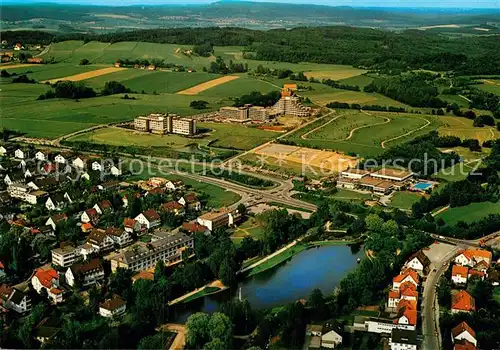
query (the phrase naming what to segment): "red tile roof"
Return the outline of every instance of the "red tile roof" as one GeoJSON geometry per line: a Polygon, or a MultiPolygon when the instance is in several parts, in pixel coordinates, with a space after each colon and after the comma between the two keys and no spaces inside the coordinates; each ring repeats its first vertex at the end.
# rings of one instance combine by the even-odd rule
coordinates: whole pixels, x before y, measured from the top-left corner
{"type": "Polygon", "coordinates": [[[405,316],[408,320],[409,324],[414,325],[416,325],[417,321],[417,304],[415,300],[406,300],[404,299],[399,302],[397,307],[398,313],[398,318],[393,323],[398,324],[401,317],[405,316]]]}
{"type": "Polygon", "coordinates": [[[152,221],[160,220],[160,216],[159,215],[155,210],[151,209],[144,211],[142,214],[145,216],[147,220],[152,221]]]}
{"type": "Polygon", "coordinates": [[[89,231],[89,230],[93,229],[93,227],[91,223],[83,223],[81,227],[82,231],[85,232],[89,231]]]}
{"type": "Polygon", "coordinates": [[[97,210],[94,208],[90,208],[85,211],[89,217],[97,217],[98,215],[97,210]]]}
{"type": "Polygon", "coordinates": [[[452,296],[452,304],[451,308],[456,310],[467,311],[474,311],[475,309],[475,301],[473,297],[464,290],[462,290],[456,294],[452,296]]]}
{"type": "Polygon", "coordinates": [[[465,266],[455,265],[452,268],[452,276],[459,276],[465,278],[467,278],[468,274],[468,267],[465,266]]]}
{"type": "Polygon", "coordinates": [[[104,200],[102,201],[98,204],[101,209],[107,209],[112,208],[112,206],[111,202],[107,200],[104,200]]]}
{"type": "Polygon", "coordinates": [[[187,204],[188,203],[192,203],[198,201],[198,199],[195,193],[189,193],[185,195],[184,198],[187,204]]]}
{"type": "Polygon", "coordinates": [[[162,204],[161,208],[163,211],[167,211],[178,210],[182,209],[183,207],[181,204],[176,201],[172,201],[170,202],[169,202],[162,204]]]}
{"type": "Polygon", "coordinates": [[[472,343],[464,339],[460,339],[455,342],[453,350],[475,350],[477,349],[475,345],[472,343]]]}
{"type": "Polygon", "coordinates": [[[134,228],[135,226],[137,221],[134,219],[129,218],[125,218],[123,222],[124,227],[130,228],[134,228]]]}
{"type": "Polygon", "coordinates": [[[481,279],[485,277],[485,273],[481,271],[478,271],[473,269],[469,269],[469,273],[468,276],[476,276],[481,278],[481,279]]]}
{"type": "Polygon", "coordinates": [[[182,228],[187,231],[191,233],[197,233],[195,232],[202,233],[208,231],[208,229],[206,226],[198,224],[199,223],[183,223],[182,228]]]}
{"type": "Polygon", "coordinates": [[[390,290],[389,293],[389,299],[399,299],[400,297],[400,291],[398,290],[390,290]]]}
{"type": "Polygon", "coordinates": [[[419,279],[418,275],[416,271],[410,268],[408,268],[401,272],[401,274],[393,278],[393,282],[399,283],[409,276],[418,284],[419,283],[419,279]]]}
{"type": "Polygon", "coordinates": [[[51,217],[53,222],[56,224],[61,221],[63,220],[67,220],[68,218],[66,213],[59,213],[61,214],[57,214],[51,217]]]}
{"type": "Polygon", "coordinates": [[[56,270],[52,269],[45,270],[41,269],[37,269],[35,273],[35,275],[42,285],[47,288],[52,288],[53,286],[52,280],[54,279],[58,280],[59,276],[56,270]]]}
{"type": "Polygon", "coordinates": [[[458,325],[452,329],[452,333],[453,337],[456,337],[465,331],[466,331],[475,338],[476,338],[476,335],[474,330],[464,321],[465,322],[462,322],[458,325]]]}
{"type": "Polygon", "coordinates": [[[5,269],[5,267],[3,263],[3,262],[0,261],[0,269],[5,269]]]}

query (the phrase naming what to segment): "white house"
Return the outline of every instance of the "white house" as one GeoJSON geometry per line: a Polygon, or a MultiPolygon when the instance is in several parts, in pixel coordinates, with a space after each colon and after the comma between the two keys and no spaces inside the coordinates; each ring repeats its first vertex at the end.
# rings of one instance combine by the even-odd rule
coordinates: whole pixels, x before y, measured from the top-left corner
{"type": "Polygon", "coordinates": [[[454,328],[453,328],[451,333],[453,342],[455,343],[460,340],[465,340],[477,346],[477,343],[475,331],[465,322],[463,322],[454,328]]]}
{"type": "Polygon", "coordinates": [[[100,304],[99,310],[99,314],[104,317],[110,318],[114,318],[119,316],[125,313],[126,309],[126,301],[116,295],[112,299],[108,299],[104,302],[100,304]]]}
{"type": "Polygon", "coordinates": [[[25,149],[17,148],[14,153],[15,158],[21,159],[25,159],[29,158],[30,151],[29,153],[29,151],[25,149]]]}
{"type": "Polygon", "coordinates": [[[45,206],[49,211],[58,210],[58,211],[63,209],[67,204],[64,195],[60,193],[57,193],[53,195],[50,195],[46,201],[45,206]]]}
{"type": "Polygon", "coordinates": [[[31,284],[37,293],[40,294],[42,289],[45,289],[49,298],[55,304],[59,303],[63,301],[63,296],[62,291],[59,287],[59,276],[56,270],[52,269],[45,270],[41,269],[37,269],[31,280],[31,284]]]}
{"type": "Polygon", "coordinates": [[[321,336],[321,347],[328,348],[335,348],[341,344],[343,339],[342,334],[343,336],[343,326],[334,320],[333,321],[329,321],[324,325],[321,336]]]}
{"type": "Polygon", "coordinates": [[[189,193],[179,199],[178,202],[182,205],[191,210],[193,210],[197,211],[201,210],[201,203],[198,199],[195,193],[189,193]]]}
{"type": "Polygon", "coordinates": [[[45,225],[49,225],[54,229],[52,230],[56,230],[56,228],[59,223],[68,219],[66,214],[64,213],[60,214],[57,214],[50,217],[49,218],[46,222],[45,225]]]}
{"type": "Polygon", "coordinates": [[[430,265],[430,261],[428,257],[424,254],[422,250],[421,250],[411,256],[410,257],[405,264],[405,267],[411,268],[415,270],[420,274],[425,274],[430,265]]]}
{"type": "Polygon", "coordinates": [[[152,209],[148,210],[147,210],[135,217],[135,219],[140,225],[145,226],[148,230],[158,226],[161,224],[161,219],[158,213],[152,209]]]}
{"type": "Polygon", "coordinates": [[[86,168],[86,160],[88,160],[84,157],[78,157],[73,160],[72,165],[77,168],[82,169],[86,168]]]}
{"type": "Polygon", "coordinates": [[[173,191],[178,190],[183,188],[184,186],[184,182],[181,180],[173,180],[167,182],[165,188],[171,191],[173,191]]]}
{"type": "Polygon", "coordinates": [[[6,285],[0,285],[0,303],[2,302],[6,309],[12,310],[20,314],[23,314],[31,310],[31,299],[28,294],[22,292],[16,288],[12,288],[6,285]]]}
{"type": "Polygon", "coordinates": [[[96,161],[92,162],[91,166],[92,170],[97,171],[101,171],[103,170],[103,166],[100,162],[96,161]]]}
{"type": "Polygon", "coordinates": [[[48,161],[51,153],[47,151],[39,151],[35,153],[35,159],[42,161],[48,161]]]}
{"type": "Polygon", "coordinates": [[[405,269],[397,276],[393,278],[393,288],[394,290],[398,290],[400,286],[401,285],[407,282],[409,282],[415,285],[416,288],[419,284],[419,277],[416,271],[412,269],[405,269]]]}
{"type": "Polygon", "coordinates": [[[458,285],[467,283],[468,276],[468,272],[469,270],[467,266],[455,265],[453,265],[452,270],[452,274],[451,278],[453,282],[454,283],[458,285]]]}
{"type": "Polygon", "coordinates": [[[111,175],[116,176],[120,176],[122,175],[122,171],[121,168],[118,167],[114,165],[110,168],[110,171],[111,175]]]}
{"type": "Polygon", "coordinates": [[[81,217],[80,219],[82,223],[90,223],[95,224],[97,221],[98,223],[99,215],[96,209],[94,208],[93,208],[85,210],[81,215],[81,217]]]}
{"type": "Polygon", "coordinates": [[[91,245],[99,251],[106,251],[112,249],[113,247],[114,242],[112,238],[108,236],[104,230],[97,229],[93,229],[87,238],[86,244],[87,243],[91,245]]]}
{"type": "Polygon", "coordinates": [[[57,154],[54,159],[55,163],[61,164],[65,164],[67,163],[67,159],[62,155],[61,154],[57,154]]]}
{"type": "Polygon", "coordinates": [[[130,218],[125,218],[123,222],[124,230],[129,233],[133,233],[139,231],[141,227],[141,224],[135,220],[130,218]]]}
{"type": "Polygon", "coordinates": [[[79,263],[75,264],[68,268],[65,274],[66,282],[72,287],[76,285],[78,281],[82,287],[85,287],[96,284],[104,279],[104,270],[98,258],[96,258],[87,262],[79,263]]]}
{"type": "Polygon", "coordinates": [[[8,151],[7,148],[2,145],[0,145],[0,156],[4,156],[6,155],[8,151]]]}
{"type": "Polygon", "coordinates": [[[417,350],[417,335],[416,331],[407,330],[399,329],[392,329],[391,337],[389,341],[389,345],[391,350],[417,350]]]}
{"type": "Polygon", "coordinates": [[[68,267],[74,264],[80,257],[77,250],[74,246],[68,245],[64,245],[59,248],[54,249],[51,251],[52,259],[52,264],[55,265],[60,266],[64,268],[68,267]]]}
{"type": "Polygon", "coordinates": [[[120,245],[118,246],[123,247],[132,243],[132,238],[130,234],[130,233],[123,229],[111,227],[108,227],[105,232],[107,236],[111,238],[115,244],[120,245]]]}
{"type": "Polygon", "coordinates": [[[489,266],[492,260],[492,253],[486,250],[478,249],[470,249],[461,251],[455,258],[455,263],[464,266],[474,267],[478,262],[484,261],[489,266]]]}

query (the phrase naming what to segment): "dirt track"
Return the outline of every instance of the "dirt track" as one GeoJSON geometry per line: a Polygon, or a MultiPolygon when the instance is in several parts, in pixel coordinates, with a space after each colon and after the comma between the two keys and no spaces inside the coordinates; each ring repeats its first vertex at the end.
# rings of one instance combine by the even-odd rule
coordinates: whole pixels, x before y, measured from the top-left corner
{"type": "Polygon", "coordinates": [[[228,82],[239,78],[239,76],[226,76],[219,78],[205,82],[182,91],[177,92],[177,94],[188,95],[196,95],[203,91],[228,82]]]}
{"type": "Polygon", "coordinates": [[[88,79],[120,71],[125,70],[128,68],[107,67],[107,68],[98,69],[96,70],[78,74],[70,76],[43,81],[41,82],[44,83],[48,82],[51,84],[55,83],[59,81],[79,81],[88,79]]]}

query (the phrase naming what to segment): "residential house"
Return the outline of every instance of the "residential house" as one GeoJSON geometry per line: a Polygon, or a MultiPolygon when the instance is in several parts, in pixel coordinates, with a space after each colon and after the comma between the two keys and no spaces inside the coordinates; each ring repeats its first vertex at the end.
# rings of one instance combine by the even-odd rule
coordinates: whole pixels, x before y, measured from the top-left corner
{"type": "Polygon", "coordinates": [[[134,193],[125,193],[122,197],[123,207],[128,207],[130,201],[132,201],[135,199],[139,199],[141,196],[141,194],[136,192],[134,193]]]}
{"type": "Polygon", "coordinates": [[[81,227],[81,231],[84,233],[88,233],[89,232],[94,228],[92,224],[90,223],[82,223],[81,227]]]}
{"type": "Polygon", "coordinates": [[[104,169],[104,164],[98,161],[93,161],[91,164],[91,169],[94,171],[103,171],[104,169]]]}
{"type": "Polygon", "coordinates": [[[122,170],[120,166],[117,166],[113,165],[112,167],[111,165],[110,171],[111,175],[116,176],[121,176],[123,174],[122,170]]]}
{"type": "Polygon", "coordinates": [[[7,189],[7,191],[10,197],[15,198],[22,200],[24,200],[27,194],[30,190],[30,189],[27,185],[19,183],[14,183],[10,185],[9,185],[7,189]]]}
{"type": "Polygon", "coordinates": [[[344,327],[340,323],[335,320],[330,320],[324,324],[322,331],[321,338],[321,347],[326,348],[335,348],[342,344],[344,327]]]}
{"type": "Polygon", "coordinates": [[[468,278],[477,278],[481,280],[484,280],[486,277],[486,273],[482,271],[474,269],[475,268],[470,268],[468,271],[468,278]]]}
{"type": "Polygon", "coordinates": [[[84,262],[75,264],[68,268],[65,274],[66,282],[71,286],[79,285],[85,287],[98,283],[104,279],[104,269],[101,264],[98,258],[95,258],[87,262],[84,262]]]}
{"type": "Polygon", "coordinates": [[[90,223],[93,225],[97,224],[99,220],[99,215],[96,209],[95,208],[91,208],[84,211],[81,215],[81,219],[80,219],[82,223],[90,223]]]}
{"type": "Polygon", "coordinates": [[[32,155],[32,150],[25,148],[17,148],[14,153],[15,158],[22,159],[29,159],[32,155]]]}
{"type": "Polygon", "coordinates": [[[149,178],[146,183],[147,185],[154,188],[159,187],[165,186],[168,182],[168,180],[160,177],[151,177],[153,178],[149,178]]]}
{"type": "Polygon", "coordinates": [[[125,313],[126,309],[126,301],[120,297],[115,295],[110,299],[108,299],[101,303],[99,307],[99,314],[104,317],[111,318],[119,317],[125,313]]]}
{"type": "Polygon", "coordinates": [[[42,201],[48,196],[48,193],[44,191],[39,190],[37,191],[28,192],[25,196],[24,201],[29,203],[33,205],[39,204],[42,201]]]}
{"type": "Polygon", "coordinates": [[[107,181],[97,186],[99,190],[108,191],[116,190],[120,185],[120,182],[118,181],[107,181]]]}
{"type": "Polygon", "coordinates": [[[114,242],[112,238],[108,236],[104,230],[98,229],[93,229],[87,238],[86,242],[95,248],[100,252],[109,250],[113,249],[113,246],[114,242]]]}
{"type": "Polygon", "coordinates": [[[15,173],[10,173],[5,175],[4,179],[4,183],[8,186],[11,186],[15,184],[19,184],[25,182],[25,178],[23,174],[19,172],[13,172],[15,173]]]}
{"type": "Polygon", "coordinates": [[[35,153],[35,159],[42,161],[49,161],[52,157],[52,152],[47,150],[39,150],[39,151],[35,153]]]}
{"type": "Polygon", "coordinates": [[[107,212],[112,212],[113,210],[113,208],[111,202],[108,200],[103,200],[96,204],[95,204],[93,208],[97,211],[97,213],[101,215],[107,212]]]}
{"type": "Polygon", "coordinates": [[[419,276],[416,271],[410,268],[403,270],[399,275],[393,278],[393,289],[398,290],[400,285],[405,283],[408,282],[413,283],[416,288],[419,284],[419,276]]]}
{"type": "Polygon", "coordinates": [[[494,287],[495,285],[495,287],[500,285],[500,271],[493,268],[490,268],[487,272],[488,280],[494,287]]]}
{"type": "Polygon", "coordinates": [[[161,224],[161,219],[159,215],[155,210],[151,209],[149,209],[138,215],[135,219],[139,224],[147,228],[148,230],[158,226],[161,224]]]}
{"type": "Polygon", "coordinates": [[[52,230],[56,230],[58,224],[64,221],[67,221],[68,219],[66,213],[62,213],[51,216],[46,222],[45,225],[49,225],[54,229],[52,230]]]}
{"type": "Polygon", "coordinates": [[[59,164],[67,164],[68,162],[68,157],[62,154],[58,154],[54,157],[54,161],[59,164]]]}
{"type": "Polygon", "coordinates": [[[80,257],[77,250],[74,246],[67,244],[61,244],[61,247],[51,250],[52,260],[52,264],[55,265],[60,266],[64,268],[68,267],[74,264],[80,257]]]}
{"type": "Polygon", "coordinates": [[[168,181],[165,186],[167,190],[172,191],[180,190],[184,188],[184,182],[181,180],[171,180],[173,181],[168,181]]]}
{"type": "Polygon", "coordinates": [[[137,221],[133,219],[129,218],[125,218],[123,222],[123,226],[125,231],[129,233],[132,233],[137,232],[140,230],[141,226],[141,224],[137,221]]]}
{"type": "Polygon", "coordinates": [[[393,329],[391,335],[391,337],[389,341],[389,345],[391,350],[417,350],[417,344],[418,346],[417,337],[417,333],[415,330],[393,329]]]}
{"type": "Polygon", "coordinates": [[[110,227],[105,230],[106,235],[112,239],[114,243],[120,246],[120,248],[128,245],[132,243],[133,241],[131,236],[130,233],[123,229],[111,227],[110,227]]]}
{"type": "Polygon", "coordinates": [[[477,348],[474,344],[466,340],[458,340],[454,343],[453,350],[476,350],[477,348]]]}
{"type": "Polygon", "coordinates": [[[60,324],[60,320],[55,317],[46,317],[35,327],[34,332],[34,338],[42,344],[50,344],[54,340],[61,330],[60,324]]]}
{"type": "Polygon", "coordinates": [[[468,275],[468,271],[469,271],[468,267],[459,265],[453,265],[452,270],[452,274],[451,278],[453,282],[454,283],[458,285],[467,283],[468,275]]]}
{"type": "Polygon", "coordinates": [[[42,190],[49,191],[54,188],[58,187],[59,183],[57,179],[53,177],[45,177],[47,178],[42,178],[33,180],[27,183],[27,186],[34,190],[42,190]]]}
{"type": "Polygon", "coordinates": [[[409,326],[411,330],[415,330],[417,322],[417,302],[414,300],[409,300],[403,299],[398,303],[397,310],[397,318],[393,321],[395,325],[402,325],[409,326]]]}
{"type": "Polygon", "coordinates": [[[67,204],[63,193],[57,193],[52,195],[51,196],[50,194],[45,203],[45,207],[50,211],[54,211],[55,210],[59,211],[65,208],[67,204]]]}
{"type": "Polygon", "coordinates": [[[179,199],[178,202],[188,209],[191,210],[197,211],[201,210],[201,203],[198,199],[195,193],[189,193],[179,199]]]}
{"type": "Polygon", "coordinates": [[[415,270],[420,274],[422,275],[427,273],[428,269],[430,266],[430,261],[428,257],[424,254],[422,250],[421,250],[411,256],[410,257],[405,264],[405,267],[407,267],[411,268],[415,270]]]}
{"type": "Polygon", "coordinates": [[[213,211],[202,215],[197,218],[198,223],[209,228],[209,230],[213,231],[219,228],[228,227],[234,225],[235,222],[241,215],[230,209],[223,208],[216,211],[213,211]]]}
{"type": "Polygon", "coordinates": [[[462,290],[452,295],[451,312],[452,313],[466,312],[470,312],[475,311],[475,300],[467,291],[463,290],[462,290]]]}
{"type": "Polygon", "coordinates": [[[182,230],[191,234],[194,233],[199,233],[210,234],[210,230],[206,226],[202,225],[197,222],[187,222],[182,224],[182,230]]]}
{"type": "Polygon", "coordinates": [[[185,212],[184,208],[179,202],[175,201],[171,201],[161,205],[160,210],[163,212],[168,213],[172,213],[176,215],[183,215],[185,212]]]}
{"type": "Polygon", "coordinates": [[[14,287],[11,287],[5,284],[0,285],[0,304],[3,304],[3,306],[20,314],[23,314],[31,310],[31,299],[28,294],[25,293],[14,287]]]}
{"type": "Polygon", "coordinates": [[[31,279],[31,284],[38,294],[41,294],[41,290],[45,289],[49,298],[55,304],[63,302],[63,293],[61,289],[59,289],[59,276],[56,270],[52,269],[44,270],[40,268],[35,271],[35,273],[31,279]]]}
{"type": "Polygon", "coordinates": [[[474,267],[478,262],[484,261],[490,267],[492,260],[492,254],[490,251],[479,249],[470,249],[461,251],[455,258],[455,263],[464,266],[474,267]]]}
{"type": "Polygon", "coordinates": [[[412,282],[406,282],[400,286],[398,290],[389,290],[388,308],[396,308],[401,300],[417,301],[418,295],[417,288],[412,282]]]}
{"type": "Polygon", "coordinates": [[[87,157],[79,156],[72,161],[72,165],[76,168],[81,169],[85,169],[87,165],[88,158],[87,157]]]}
{"type": "Polygon", "coordinates": [[[453,342],[456,343],[459,341],[464,340],[469,342],[477,346],[476,334],[474,330],[465,322],[462,322],[454,328],[452,330],[451,334],[453,342]]]}

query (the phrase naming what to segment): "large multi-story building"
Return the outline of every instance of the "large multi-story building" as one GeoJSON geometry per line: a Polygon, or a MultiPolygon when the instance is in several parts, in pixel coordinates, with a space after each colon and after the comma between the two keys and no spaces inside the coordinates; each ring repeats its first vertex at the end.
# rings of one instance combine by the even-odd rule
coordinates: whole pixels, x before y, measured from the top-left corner
{"type": "Polygon", "coordinates": [[[219,116],[225,118],[233,120],[247,120],[249,117],[249,111],[247,107],[231,107],[227,106],[229,107],[221,107],[219,111],[219,116]]]}
{"type": "Polygon", "coordinates": [[[232,120],[242,121],[249,120],[256,120],[263,121],[277,116],[281,113],[272,108],[267,108],[259,106],[254,106],[247,104],[241,107],[224,107],[220,108],[219,112],[219,116],[225,118],[232,120]]]}
{"type": "Polygon", "coordinates": [[[140,116],[134,119],[134,127],[136,130],[150,132],[156,134],[166,134],[170,133],[186,135],[190,136],[196,134],[196,123],[194,119],[186,118],[180,118],[174,114],[161,114],[150,114],[147,116],[140,116]]]}
{"type": "Polygon", "coordinates": [[[66,268],[74,264],[80,257],[76,250],[74,246],[69,245],[65,245],[61,247],[51,250],[52,256],[52,264],[66,268]]]}
{"type": "Polygon", "coordinates": [[[182,251],[188,248],[194,248],[194,238],[181,233],[177,233],[159,240],[143,245],[137,245],[122,253],[114,256],[111,260],[111,268],[113,272],[118,268],[124,268],[136,271],[148,269],[156,266],[156,263],[160,260],[167,262],[172,262],[181,259],[182,251]]]}
{"type": "Polygon", "coordinates": [[[311,115],[311,109],[303,105],[300,101],[299,97],[295,96],[292,90],[288,89],[283,89],[281,93],[281,97],[279,101],[272,108],[278,113],[282,115],[296,116],[301,117],[306,117],[311,115]]]}

